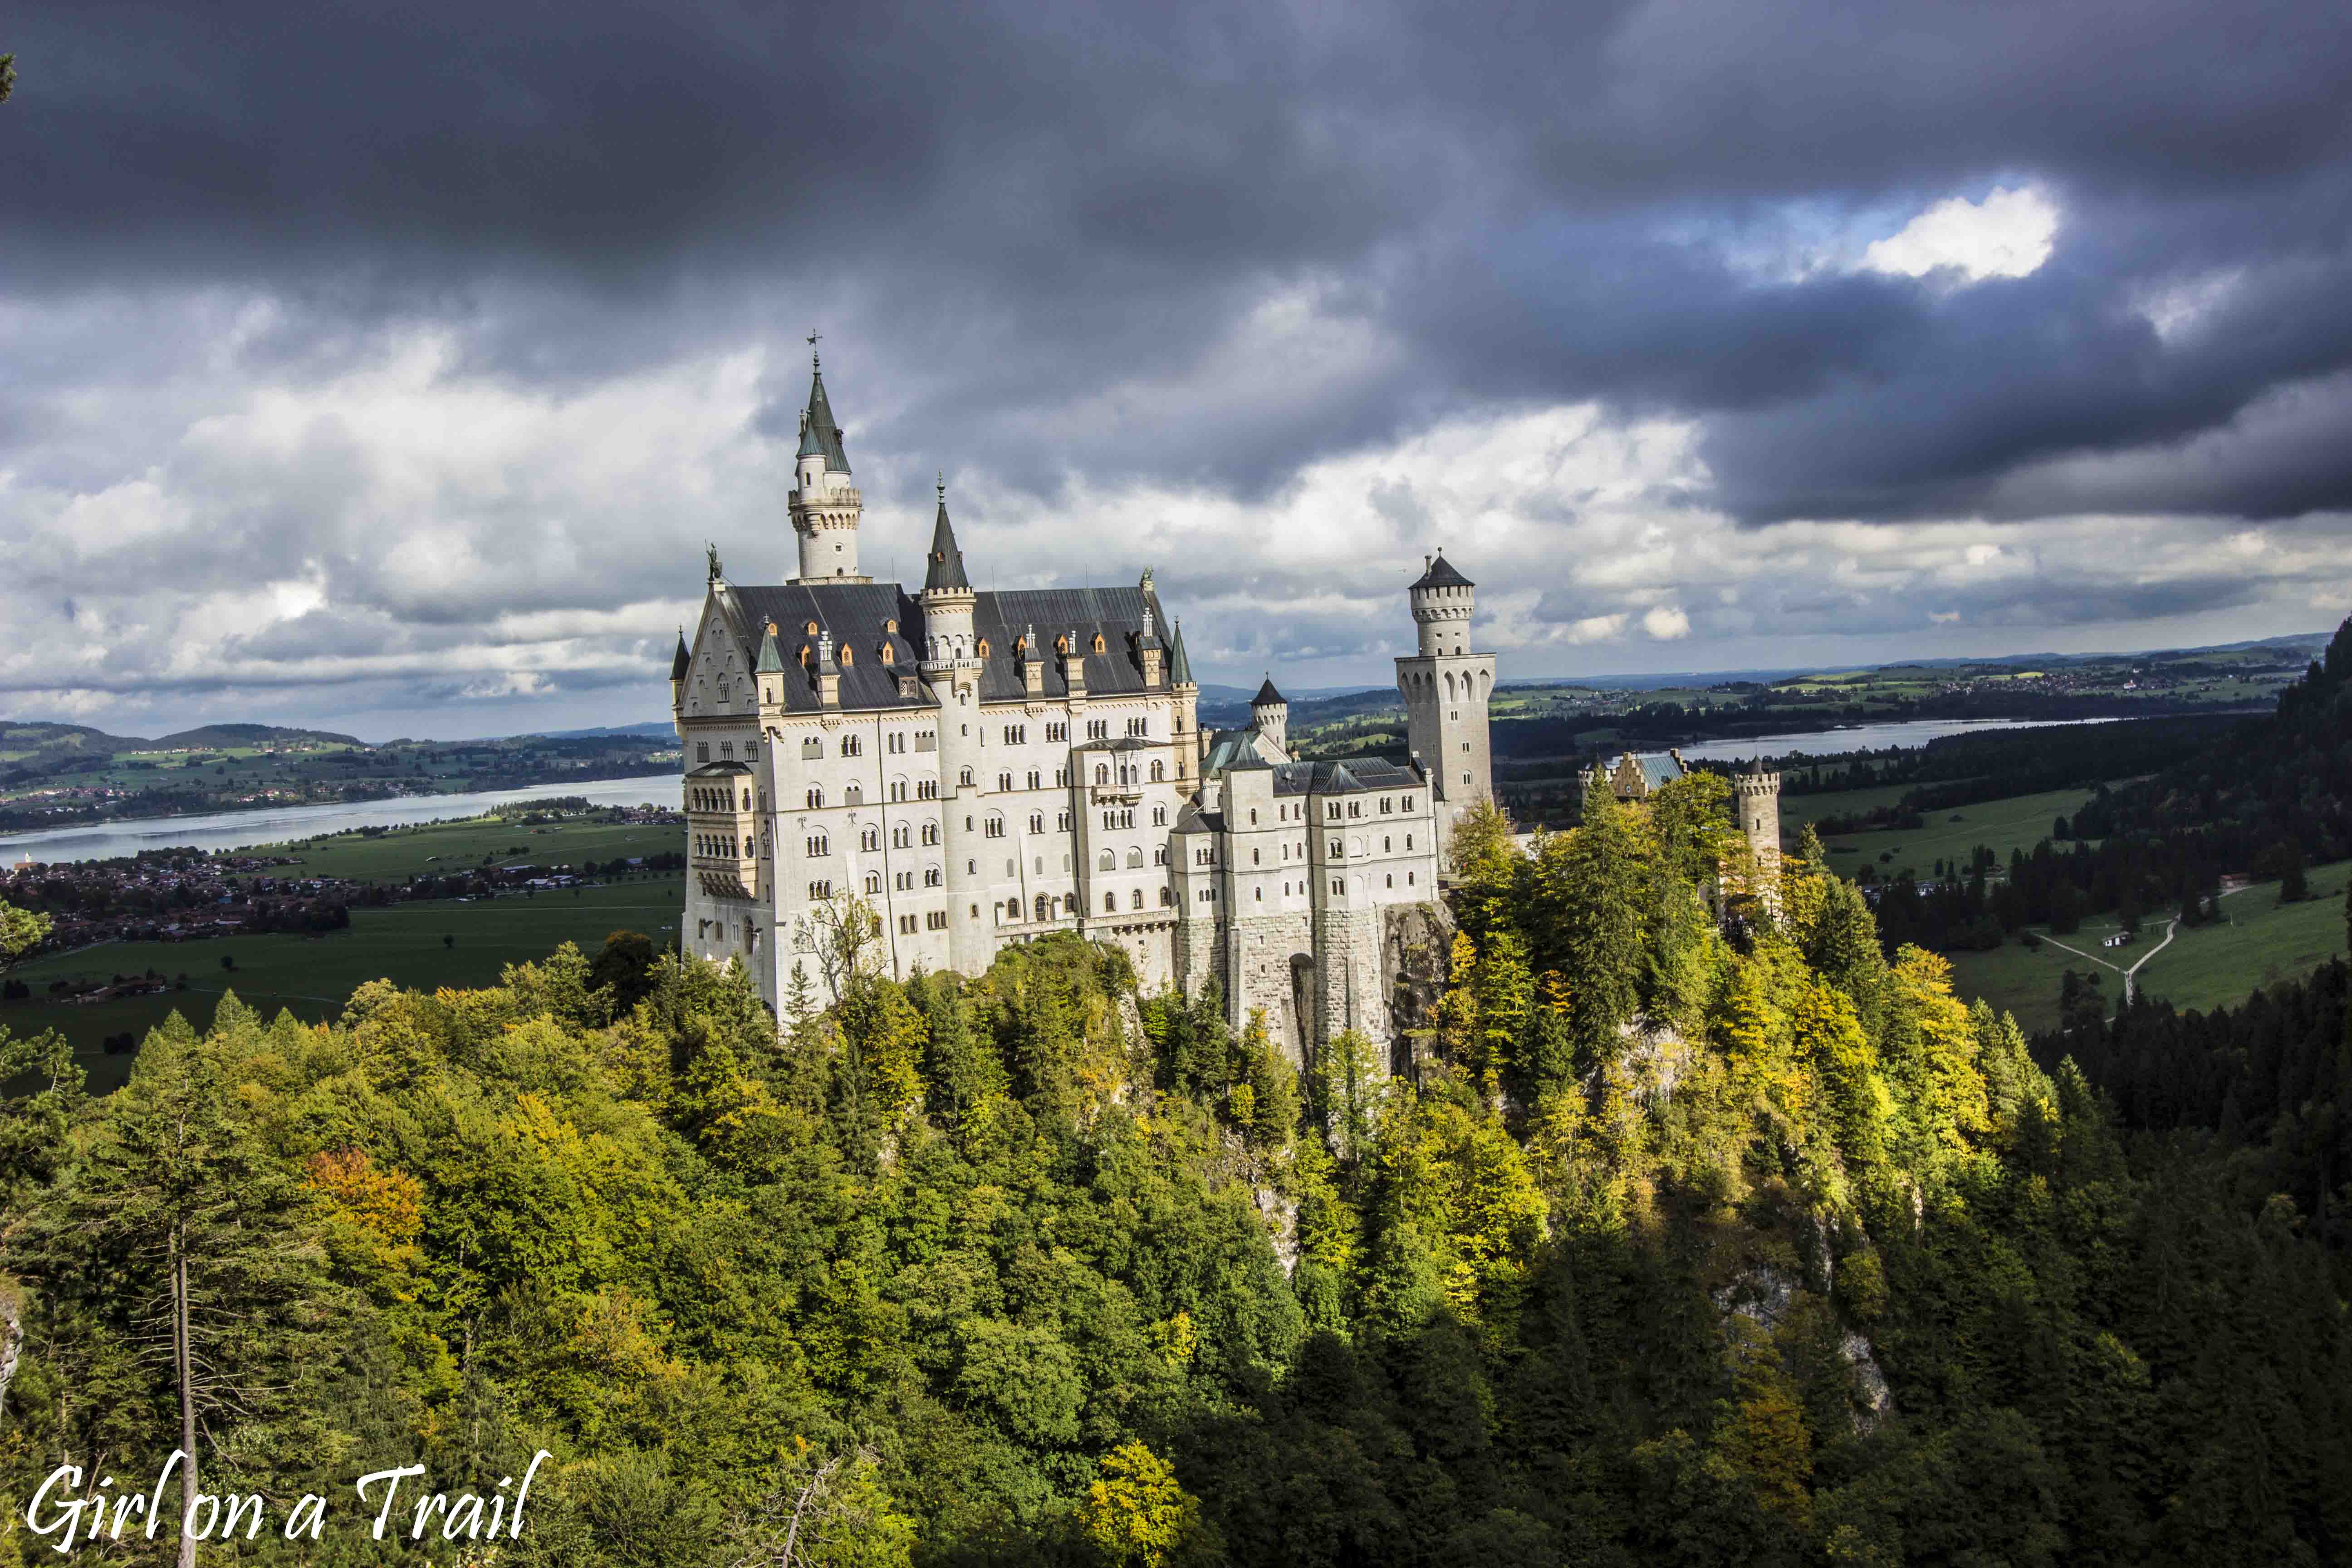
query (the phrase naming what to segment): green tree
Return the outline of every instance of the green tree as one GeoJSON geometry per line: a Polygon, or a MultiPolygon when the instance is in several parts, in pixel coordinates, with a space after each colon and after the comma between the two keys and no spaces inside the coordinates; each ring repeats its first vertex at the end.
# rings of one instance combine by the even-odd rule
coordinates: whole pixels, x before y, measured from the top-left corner
{"type": "Polygon", "coordinates": [[[1105,1455],[1077,1511],[1087,1537],[1108,1562],[1146,1568],[1166,1568],[1199,1530],[1199,1504],[1180,1484],[1172,1468],[1140,1440],[1124,1443],[1105,1455]]]}

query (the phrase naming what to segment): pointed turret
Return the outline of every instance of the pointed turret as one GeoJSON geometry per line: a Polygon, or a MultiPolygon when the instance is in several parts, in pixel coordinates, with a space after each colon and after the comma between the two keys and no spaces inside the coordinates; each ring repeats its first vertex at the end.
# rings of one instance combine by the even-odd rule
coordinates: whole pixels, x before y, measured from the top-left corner
{"type": "Polygon", "coordinates": [[[1271,706],[1286,706],[1286,700],[1272,684],[1269,673],[1257,694],[1252,699],[1252,707],[1271,706]]]}
{"type": "Polygon", "coordinates": [[[812,387],[801,424],[801,438],[794,468],[796,485],[788,504],[799,547],[799,582],[866,583],[857,565],[857,539],[863,500],[852,481],[843,441],[845,435],[835,420],[817,361],[812,353],[812,387]]]}
{"type": "Polygon", "coordinates": [[[681,627],[678,634],[670,678],[674,682],[685,680],[690,669],[690,655],[684,640],[681,627]]]}
{"type": "Polygon", "coordinates": [[[758,656],[755,672],[759,674],[781,674],[785,668],[777,638],[777,625],[772,619],[766,623],[764,634],[758,656]]]}
{"type": "Polygon", "coordinates": [[[1171,682],[1180,686],[1193,685],[1194,680],[1181,632],[1180,620],[1173,627],[1171,650],[1171,682]]]}
{"type": "Polygon", "coordinates": [[[1286,756],[1287,701],[1272,684],[1269,672],[1258,693],[1252,699],[1251,710],[1254,727],[1286,756]]]}
{"type": "Polygon", "coordinates": [[[808,403],[802,417],[802,438],[797,458],[821,458],[824,471],[848,474],[851,470],[845,456],[843,430],[835,424],[819,368],[813,358],[813,380],[808,403]]]}
{"type": "Polygon", "coordinates": [[[970,591],[971,585],[965,572],[944,500],[944,480],[940,485],[933,538],[927,557],[926,593],[940,591],[970,591]]]}

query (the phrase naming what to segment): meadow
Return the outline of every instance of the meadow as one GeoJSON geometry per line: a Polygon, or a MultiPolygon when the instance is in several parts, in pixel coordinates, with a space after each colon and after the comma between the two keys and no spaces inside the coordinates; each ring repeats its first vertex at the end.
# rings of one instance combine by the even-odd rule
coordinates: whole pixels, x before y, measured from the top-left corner
{"type": "MultiPolygon", "coordinates": [[[[2112,918],[2086,921],[2079,931],[2057,939],[2126,969],[2147,957],[2136,979],[2143,994],[2185,1011],[2239,1005],[2256,988],[2303,976],[2346,951],[2345,889],[2352,862],[2341,862],[2308,872],[2309,899],[2288,906],[2278,903],[2279,882],[2256,883],[2220,900],[2221,921],[2177,931],[2172,943],[2147,956],[2163,939],[2164,920],[2145,921],[2139,941],[2121,950],[2103,950],[2099,942],[2121,928],[2112,918]]],[[[2043,940],[2034,952],[2013,940],[1992,951],[1951,954],[1956,992],[2014,1014],[2029,1034],[2055,1028],[2061,979],[2066,968],[2099,974],[2112,1011],[2122,996],[2122,975],[2043,940]]],[[[2047,929],[2030,928],[2037,938],[2048,938],[2047,929]]]]}
{"type": "MultiPolygon", "coordinates": [[[[1922,828],[1843,834],[1826,838],[1832,867],[1851,879],[1866,863],[1885,880],[1899,877],[1907,869],[1922,879],[1930,877],[1938,859],[1964,866],[1976,845],[1988,845],[2005,867],[2013,849],[2029,852],[2051,833],[2056,816],[2073,815],[2092,796],[2089,789],[2073,788],[1980,802],[1927,815],[1922,828]]],[[[1890,804],[1906,791],[1899,786],[1785,797],[1782,815],[1785,834],[1792,837],[1802,822],[1890,804]]]]}
{"type": "Polygon", "coordinates": [[[128,1075],[131,1056],[104,1052],[101,1041],[126,1030],[141,1037],[177,1009],[200,1029],[209,1026],[220,994],[229,990],[269,1017],[284,1007],[307,1023],[335,1017],[353,988],[373,978],[422,989],[491,986],[505,965],[540,958],[566,940],[592,953],[614,929],[637,930],[666,944],[676,933],[682,911],[683,876],[668,874],[607,886],[469,901],[433,901],[352,910],[350,930],[320,936],[274,933],[191,942],[118,942],[27,962],[9,972],[33,987],[33,999],[0,1005],[0,1027],[23,1037],[56,1027],[74,1045],[97,1092],[113,1089],[128,1075]],[[56,979],[102,980],[152,970],[167,978],[187,975],[187,990],[82,1005],[47,1002],[44,988],[56,979]]]}
{"type": "MultiPolygon", "coordinates": [[[[302,874],[377,882],[400,882],[412,874],[442,874],[476,869],[486,864],[573,865],[675,852],[682,844],[681,829],[674,824],[574,820],[528,826],[517,818],[480,817],[373,832],[355,832],[291,843],[255,847],[254,853],[294,857],[302,874]]],[[[648,793],[666,799],[669,794],[657,779],[648,781],[648,793]]]]}

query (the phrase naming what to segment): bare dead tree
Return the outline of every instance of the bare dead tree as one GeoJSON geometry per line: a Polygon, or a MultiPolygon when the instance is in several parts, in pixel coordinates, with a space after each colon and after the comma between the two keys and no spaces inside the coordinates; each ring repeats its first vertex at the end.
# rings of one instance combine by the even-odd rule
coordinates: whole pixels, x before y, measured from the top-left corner
{"type": "Polygon", "coordinates": [[[829,1545],[851,1543],[871,1534],[882,1523],[877,1510],[855,1483],[879,1462],[875,1449],[862,1446],[829,1456],[804,1441],[782,1463],[777,1484],[749,1508],[738,1511],[730,1522],[730,1542],[739,1552],[730,1568],[801,1568],[822,1562],[829,1545]]]}

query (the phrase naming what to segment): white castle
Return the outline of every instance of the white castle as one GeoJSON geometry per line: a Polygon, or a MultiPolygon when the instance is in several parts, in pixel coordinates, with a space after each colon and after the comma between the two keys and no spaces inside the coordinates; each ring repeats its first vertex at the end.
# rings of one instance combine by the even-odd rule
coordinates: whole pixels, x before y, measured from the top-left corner
{"type": "Polygon", "coordinates": [[[1203,731],[1181,631],[1164,613],[1148,570],[1134,587],[975,592],[966,573],[941,490],[920,592],[864,576],[857,559],[861,504],[819,371],[814,374],[788,508],[798,540],[798,576],[776,587],[731,584],[711,552],[706,601],[691,642],[681,635],[672,668],[673,716],[683,748],[689,866],[680,946],[690,954],[746,964],[772,1007],[793,993],[796,968],[822,1000],[835,982],[824,960],[826,926],[854,899],[879,916],[881,966],[901,978],[920,968],[982,973],[1001,948],[1065,931],[1122,948],[1146,988],[1220,986],[1235,1026],[1262,1006],[1276,1037],[1297,1058],[1346,1027],[1392,1040],[1400,932],[1437,900],[1446,839],[1455,814],[1491,795],[1487,710],[1496,660],[1471,649],[1474,585],[1440,556],[1409,589],[1419,651],[1396,660],[1412,761],[1292,759],[1286,702],[1267,678],[1244,731],[1203,731]]]}

